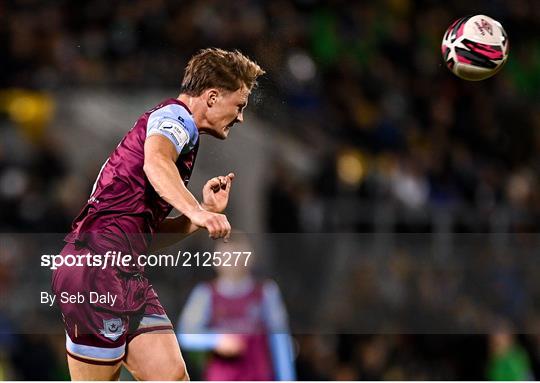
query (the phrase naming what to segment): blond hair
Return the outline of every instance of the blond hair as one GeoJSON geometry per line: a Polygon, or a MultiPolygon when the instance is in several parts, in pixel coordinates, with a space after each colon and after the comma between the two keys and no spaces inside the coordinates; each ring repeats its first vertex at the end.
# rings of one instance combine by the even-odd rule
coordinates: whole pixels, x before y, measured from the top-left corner
{"type": "Polygon", "coordinates": [[[217,48],[208,48],[200,51],[192,57],[186,66],[181,88],[181,92],[193,96],[199,96],[205,90],[211,88],[216,88],[228,91],[235,91],[244,86],[251,90],[257,83],[257,78],[266,72],[256,63],[237,50],[233,51],[228,51],[217,48]]]}

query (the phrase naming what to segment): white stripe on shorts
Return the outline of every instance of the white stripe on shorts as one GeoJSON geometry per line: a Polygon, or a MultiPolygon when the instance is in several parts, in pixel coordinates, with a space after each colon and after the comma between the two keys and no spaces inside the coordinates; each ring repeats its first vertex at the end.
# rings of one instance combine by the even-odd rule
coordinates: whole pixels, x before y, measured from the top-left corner
{"type": "Polygon", "coordinates": [[[125,352],[125,343],[121,346],[114,348],[106,348],[84,345],[77,344],[73,342],[66,332],[66,349],[71,353],[77,356],[90,359],[102,361],[113,361],[122,358],[125,352]]]}

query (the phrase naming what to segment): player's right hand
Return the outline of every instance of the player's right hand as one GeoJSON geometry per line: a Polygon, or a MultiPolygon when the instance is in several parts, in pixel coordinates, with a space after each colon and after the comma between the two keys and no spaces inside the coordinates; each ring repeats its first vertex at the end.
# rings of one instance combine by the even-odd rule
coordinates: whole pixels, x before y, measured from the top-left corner
{"type": "Polygon", "coordinates": [[[245,349],[245,342],[242,336],[234,334],[222,334],[219,339],[214,351],[218,354],[225,357],[232,357],[237,356],[243,353],[245,349]]]}
{"type": "Polygon", "coordinates": [[[223,238],[227,241],[230,236],[231,230],[231,226],[227,218],[224,214],[210,212],[203,209],[199,209],[186,214],[193,224],[199,227],[204,228],[209,232],[209,236],[213,239],[223,238]]]}

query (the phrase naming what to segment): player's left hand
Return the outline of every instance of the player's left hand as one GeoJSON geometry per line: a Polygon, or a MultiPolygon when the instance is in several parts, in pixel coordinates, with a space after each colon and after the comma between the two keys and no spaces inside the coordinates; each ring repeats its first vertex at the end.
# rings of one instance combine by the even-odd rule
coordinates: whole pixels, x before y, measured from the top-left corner
{"type": "Polygon", "coordinates": [[[224,211],[228,203],[229,195],[233,179],[236,176],[232,172],[225,176],[217,176],[207,181],[203,188],[203,201],[202,205],[205,210],[216,213],[220,213],[224,211]]]}

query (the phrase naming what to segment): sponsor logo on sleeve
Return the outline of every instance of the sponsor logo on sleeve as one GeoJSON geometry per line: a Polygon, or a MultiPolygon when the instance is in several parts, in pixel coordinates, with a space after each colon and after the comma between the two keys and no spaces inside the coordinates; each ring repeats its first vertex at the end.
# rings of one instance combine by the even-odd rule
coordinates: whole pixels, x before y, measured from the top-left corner
{"type": "Polygon", "coordinates": [[[158,130],[165,132],[167,132],[171,135],[174,140],[176,145],[180,147],[184,147],[189,141],[189,136],[185,128],[176,122],[175,121],[165,120],[158,125],[158,130]]]}

